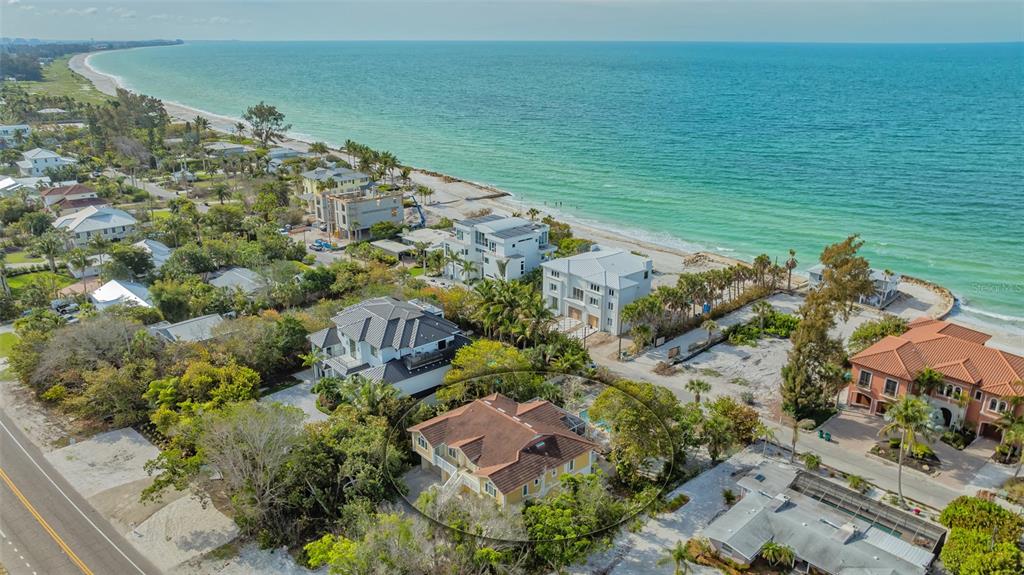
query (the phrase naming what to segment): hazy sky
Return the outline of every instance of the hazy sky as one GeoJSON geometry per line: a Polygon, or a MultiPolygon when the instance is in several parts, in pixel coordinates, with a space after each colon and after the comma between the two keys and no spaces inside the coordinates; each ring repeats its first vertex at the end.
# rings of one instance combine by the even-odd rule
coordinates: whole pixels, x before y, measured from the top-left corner
{"type": "Polygon", "coordinates": [[[265,40],[381,39],[502,40],[642,40],[844,42],[943,42],[1024,41],[1024,0],[999,1],[853,0],[461,0],[206,0],[123,0],[118,2],[82,0],[0,0],[0,32],[3,36],[55,39],[138,39],[161,38],[265,40]]]}

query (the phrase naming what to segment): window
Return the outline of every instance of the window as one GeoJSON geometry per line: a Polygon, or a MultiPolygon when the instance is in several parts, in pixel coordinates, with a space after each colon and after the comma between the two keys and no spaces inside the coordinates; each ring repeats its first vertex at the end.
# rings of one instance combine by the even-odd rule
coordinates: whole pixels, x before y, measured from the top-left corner
{"type": "Polygon", "coordinates": [[[523,496],[527,496],[528,494],[528,485],[523,485],[522,490],[522,494],[523,496]]]}
{"type": "Polygon", "coordinates": [[[574,469],[574,460],[570,460],[566,465],[566,471],[573,471],[574,469]]]}
{"type": "Polygon", "coordinates": [[[599,301],[597,298],[591,297],[589,299],[589,304],[595,306],[599,306],[599,301]]]}
{"type": "Polygon", "coordinates": [[[859,376],[858,382],[858,386],[862,387],[869,388],[871,384],[871,380],[872,376],[871,372],[861,370],[859,376]]]}
{"type": "Polygon", "coordinates": [[[976,390],[974,393],[974,400],[981,401],[983,398],[983,392],[980,390],[976,390]]]}
{"type": "Polygon", "coordinates": [[[551,272],[550,270],[550,277],[554,278],[558,278],[560,277],[560,273],[557,271],[552,270],[551,272]]]}
{"type": "Polygon", "coordinates": [[[606,319],[606,325],[611,326],[613,323],[613,319],[610,317],[606,319]]]}
{"type": "Polygon", "coordinates": [[[613,289],[608,289],[608,295],[613,296],[615,295],[615,290],[613,289]]]}
{"type": "Polygon", "coordinates": [[[553,284],[549,284],[550,291],[557,291],[558,289],[558,288],[557,284],[551,283],[553,284]]]}
{"type": "Polygon", "coordinates": [[[448,447],[448,453],[449,457],[453,458],[457,458],[456,451],[456,449],[452,447],[448,447]]]}
{"type": "Polygon", "coordinates": [[[484,263],[486,264],[490,263],[489,257],[485,256],[484,259],[484,263]]]}
{"type": "Polygon", "coordinates": [[[590,285],[590,289],[591,291],[600,292],[600,286],[596,284],[592,283],[590,285]]]}
{"type": "Polygon", "coordinates": [[[417,445],[422,448],[424,449],[428,449],[428,445],[426,440],[425,439],[421,434],[417,438],[417,445]]]}
{"type": "Polygon", "coordinates": [[[370,348],[370,352],[372,356],[376,358],[377,357],[379,352],[378,348],[371,346],[370,348]]]}
{"type": "Polygon", "coordinates": [[[496,497],[496,494],[495,489],[493,484],[489,482],[486,482],[484,488],[486,493],[492,496],[492,497],[496,497]]]}
{"type": "Polygon", "coordinates": [[[891,379],[886,379],[884,387],[884,395],[895,397],[898,393],[899,385],[898,381],[891,379]]]}
{"type": "Polygon", "coordinates": [[[534,485],[537,486],[538,486],[540,482],[540,478],[535,478],[533,482],[534,485]]]}
{"type": "Polygon", "coordinates": [[[614,309],[614,305],[613,302],[608,302],[607,307],[608,310],[612,310],[614,309]]]}
{"type": "Polygon", "coordinates": [[[648,279],[649,277],[649,271],[645,270],[643,275],[643,279],[648,279]]]}
{"type": "Polygon", "coordinates": [[[438,350],[442,350],[446,349],[447,345],[447,340],[440,340],[438,343],[437,348],[438,350]]]}
{"type": "Polygon", "coordinates": [[[988,407],[989,411],[997,412],[1001,413],[1007,411],[1007,402],[1001,400],[993,397],[994,398],[990,398],[988,407]]]}
{"type": "Polygon", "coordinates": [[[348,340],[349,355],[353,357],[355,357],[356,353],[356,344],[355,340],[351,339],[348,340]]]}
{"type": "Polygon", "coordinates": [[[578,300],[582,301],[584,296],[583,291],[582,289],[575,287],[573,288],[572,289],[572,298],[578,300]]]}

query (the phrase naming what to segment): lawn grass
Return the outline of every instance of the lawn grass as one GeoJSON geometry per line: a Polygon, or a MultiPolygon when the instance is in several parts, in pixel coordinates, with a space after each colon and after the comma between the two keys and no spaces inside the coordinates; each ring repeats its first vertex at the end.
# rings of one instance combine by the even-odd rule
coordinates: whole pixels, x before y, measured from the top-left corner
{"type": "Polygon", "coordinates": [[[9,264],[34,263],[44,263],[46,262],[45,258],[39,257],[31,257],[26,250],[19,251],[6,253],[6,262],[9,264]]]}
{"type": "Polygon", "coordinates": [[[69,57],[56,59],[43,68],[43,81],[18,82],[18,85],[30,93],[54,96],[66,96],[81,102],[91,104],[100,104],[110,101],[111,97],[97,90],[88,80],[72,71],[68,66],[69,57]]]}
{"type": "Polygon", "coordinates": [[[18,336],[12,332],[0,333],[0,358],[4,358],[8,357],[13,346],[18,340],[18,336]]]}
{"type": "Polygon", "coordinates": [[[52,279],[58,290],[79,281],[69,275],[59,273],[57,274],[47,271],[42,271],[15,276],[8,279],[8,283],[14,296],[17,297],[18,293],[32,282],[38,279],[52,279]]]}
{"type": "Polygon", "coordinates": [[[416,266],[418,267],[412,267],[408,268],[409,271],[411,276],[414,277],[422,276],[424,274],[424,270],[422,267],[416,266]]]}
{"type": "Polygon", "coordinates": [[[154,222],[166,219],[172,214],[171,210],[167,208],[162,209],[158,209],[151,212],[151,218],[154,222]]]}

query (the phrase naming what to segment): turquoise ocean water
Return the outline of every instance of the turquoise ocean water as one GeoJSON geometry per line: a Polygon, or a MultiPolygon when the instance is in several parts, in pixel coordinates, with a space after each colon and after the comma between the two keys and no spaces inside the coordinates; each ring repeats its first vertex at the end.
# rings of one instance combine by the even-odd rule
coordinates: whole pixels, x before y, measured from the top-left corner
{"type": "Polygon", "coordinates": [[[965,317],[1024,331],[1024,44],[980,45],[809,45],[640,43],[236,43],[220,42],[103,53],[90,60],[98,70],[119,76],[131,89],[222,115],[239,117],[246,106],[263,99],[285,112],[295,135],[339,144],[348,138],[396,153],[403,162],[503,188],[532,204],[560,202],[565,215],[639,238],[691,249],[701,248],[749,258],[763,251],[783,261],[790,246],[797,250],[802,269],[813,264],[823,245],[860,232],[871,264],[940,282],[960,296],[965,317]]]}

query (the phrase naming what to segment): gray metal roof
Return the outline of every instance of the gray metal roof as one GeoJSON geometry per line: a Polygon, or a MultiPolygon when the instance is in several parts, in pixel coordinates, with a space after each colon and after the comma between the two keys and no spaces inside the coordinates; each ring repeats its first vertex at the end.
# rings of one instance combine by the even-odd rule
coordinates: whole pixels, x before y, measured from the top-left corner
{"type": "Polygon", "coordinates": [[[892,573],[900,575],[924,575],[934,557],[932,553],[886,532],[880,528],[790,489],[776,493],[778,486],[795,476],[793,470],[772,462],[766,462],[750,472],[744,480],[759,476],[763,478],[754,483],[764,485],[765,489],[750,490],[745,483],[746,493],[741,500],[704,529],[703,535],[714,541],[724,543],[750,560],[756,557],[765,543],[771,541],[791,547],[799,558],[824,571],[837,575],[848,575],[870,573],[892,573]]]}
{"type": "Polygon", "coordinates": [[[328,328],[318,331],[308,335],[307,338],[315,348],[324,348],[341,343],[337,333],[337,328],[332,326],[328,328]]]}
{"type": "Polygon", "coordinates": [[[503,219],[506,217],[495,214],[487,214],[487,215],[459,220],[456,223],[467,226],[473,226],[481,223],[485,223],[503,219]]]}
{"type": "Polygon", "coordinates": [[[209,314],[175,323],[161,322],[150,327],[150,332],[161,337],[170,342],[184,341],[195,342],[200,342],[212,339],[214,329],[223,322],[223,317],[218,314],[209,314]]]}
{"type": "Polygon", "coordinates": [[[239,267],[233,267],[228,269],[209,281],[210,285],[217,287],[238,288],[247,295],[251,295],[266,286],[266,280],[259,274],[247,268],[239,267]]]}
{"type": "Polygon", "coordinates": [[[537,226],[533,225],[524,225],[502,230],[494,231],[491,235],[497,238],[506,239],[513,238],[534,233],[537,229],[537,226]]]}
{"type": "Polygon", "coordinates": [[[445,339],[459,333],[460,329],[453,323],[436,315],[427,312],[413,304],[388,297],[380,297],[367,300],[346,308],[333,318],[338,330],[350,338],[360,342],[364,341],[377,348],[393,348],[397,349],[415,347],[445,339]]]}
{"type": "Polygon", "coordinates": [[[323,167],[301,173],[303,178],[319,181],[325,181],[329,179],[333,179],[337,181],[350,181],[364,179],[370,179],[370,176],[347,168],[321,168],[323,167]]]}

